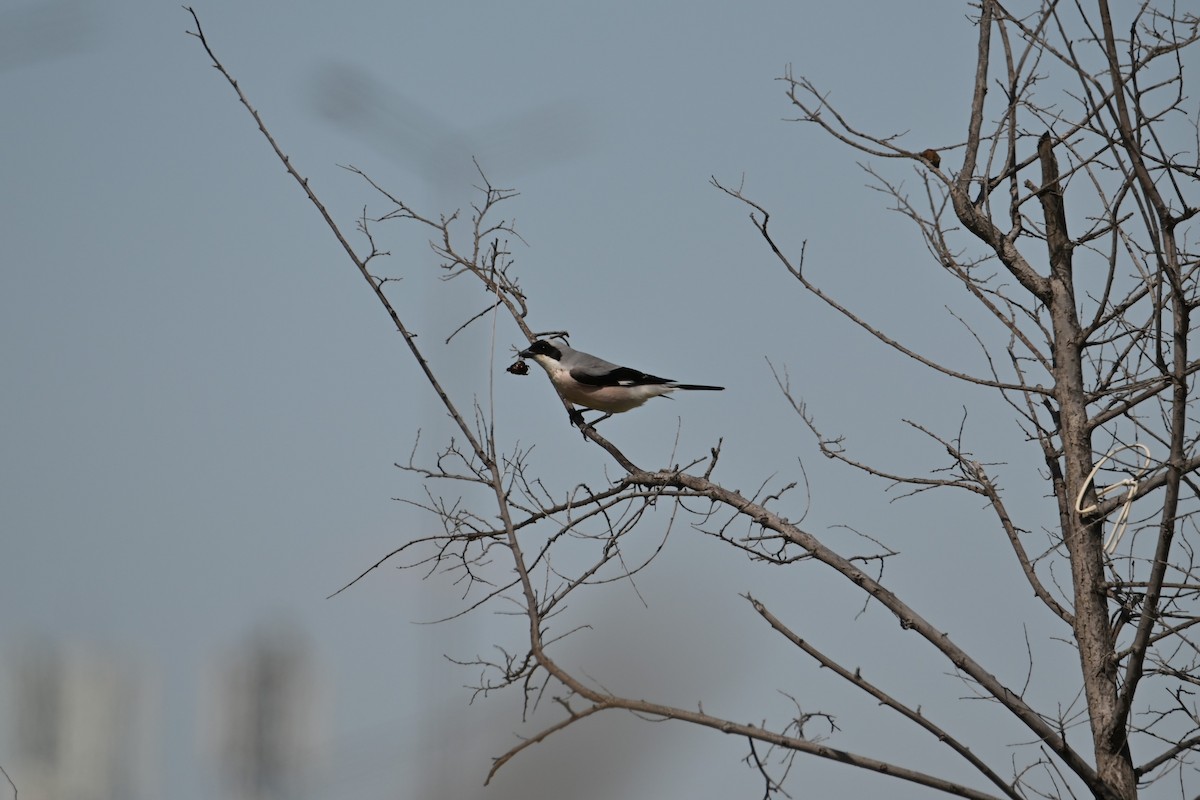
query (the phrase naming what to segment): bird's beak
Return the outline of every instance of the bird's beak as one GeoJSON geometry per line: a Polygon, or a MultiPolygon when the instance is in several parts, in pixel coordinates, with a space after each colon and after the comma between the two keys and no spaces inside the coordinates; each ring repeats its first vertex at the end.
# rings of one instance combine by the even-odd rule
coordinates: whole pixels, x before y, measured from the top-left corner
{"type": "Polygon", "coordinates": [[[532,358],[533,355],[528,348],[523,350],[518,353],[518,356],[524,358],[532,358]]]}

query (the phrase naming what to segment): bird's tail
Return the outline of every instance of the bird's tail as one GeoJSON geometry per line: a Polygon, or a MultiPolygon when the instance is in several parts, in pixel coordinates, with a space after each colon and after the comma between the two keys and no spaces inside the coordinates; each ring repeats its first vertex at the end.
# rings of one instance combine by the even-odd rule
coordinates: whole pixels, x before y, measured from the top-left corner
{"type": "Polygon", "coordinates": [[[683,390],[697,390],[720,391],[724,390],[726,387],[706,385],[684,384],[675,384],[672,388],[683,390]]]}

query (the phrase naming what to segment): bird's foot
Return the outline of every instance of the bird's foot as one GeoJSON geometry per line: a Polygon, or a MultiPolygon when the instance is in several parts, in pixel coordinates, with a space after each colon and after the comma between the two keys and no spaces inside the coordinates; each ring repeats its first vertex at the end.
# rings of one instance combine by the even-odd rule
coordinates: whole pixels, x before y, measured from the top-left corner
{"type": "Polygon", "coordinates": [[[612,416],[611,412],[604,414],[591,422],[587,422],[580,410],[572,408],[570,412],[570,419],[573,424],[580,428],[582,435],[587,439],[587,430],[595,430],[595,426],[604,420],[612,416]]]}

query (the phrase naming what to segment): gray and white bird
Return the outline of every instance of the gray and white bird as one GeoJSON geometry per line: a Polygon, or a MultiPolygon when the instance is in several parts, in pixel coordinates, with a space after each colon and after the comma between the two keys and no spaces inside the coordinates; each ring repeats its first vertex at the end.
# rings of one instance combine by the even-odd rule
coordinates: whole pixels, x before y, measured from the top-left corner
{"type": "MultiPolygon", "coordinates": [[[[649,399],[678,390],[720,391],[725,387],[681,383],[617,365],[586,353],[572,349],[561,338],[538,339],[517,355],[532,359],[544,369],[559,394],[570,403],[606,413],[597,422],[613,414],[625,412],[642,405],[649,399]]],[[[577,423],[582,424],[582,417],[576,412],[571,416],[577,423]]]]}

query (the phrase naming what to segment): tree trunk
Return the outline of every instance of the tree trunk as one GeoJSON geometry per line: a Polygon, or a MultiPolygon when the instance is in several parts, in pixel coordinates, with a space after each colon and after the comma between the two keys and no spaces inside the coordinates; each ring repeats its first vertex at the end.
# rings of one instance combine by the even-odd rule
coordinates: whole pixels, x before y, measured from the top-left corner
{"type": "MultiPolygon", "coordinates": [[[[1136,797],[1136,783],[1123,726],[1117,716],[1117,662],[1108,617],[1103,552],[1103,519],[1078,514],[1073,504],[1094,463],[1088,423],[1082,361],[1083,334],[1077,317],[1072,268],[1073,247],[1067,229],[1064,200],[1051,136],[1043,134],[1037,146],[1043,174],[1039,197],[1043,210],[1050,265],[1051,313],[1054,335],[1055,396],[1058,403],[1065,491],[1058,493],[1064,538],[1070,557],[1074,589],[1074,627],[1091,724],[1098,774],[1112,790],[1111,797],[1131,800],[1136,797]]],[[[1087,487],[1085,507],[1096,502],[1094,487],[1087,487]]]]}

